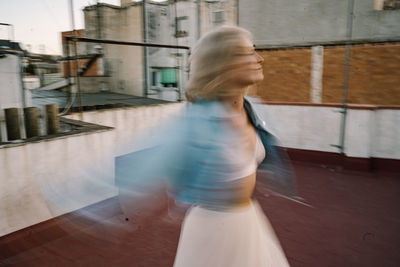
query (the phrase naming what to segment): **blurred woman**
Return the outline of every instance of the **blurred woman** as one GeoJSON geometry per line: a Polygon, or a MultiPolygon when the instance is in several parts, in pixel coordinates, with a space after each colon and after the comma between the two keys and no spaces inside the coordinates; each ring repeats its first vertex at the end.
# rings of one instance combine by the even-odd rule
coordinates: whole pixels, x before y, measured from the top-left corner
{"type": "Polygon", "coordinates": [[[224,26],[208,33],[201,38],[193,49],[190,59],[190,78],[185,89],[187,100],[191,102],[186,111],[185,119],[180,125],[182,134],[173,146],[180,146],[179,154],[171,164],[175,170],[169,180],[169,195],[176,200],[195,204],[188,211],[183,223],[174,267],[211,266],[238,266],[242,267],[273,266],[285,266],[289,265],[271,226],[257,203],[251,199],[256,180],[256,171],[260,163],[265,163],[271,151],[271,159],[275,159],[271,166],[278,166],[280,157],[274,149],[273,139],[253,109],[251,104],[245,97],[248,87],[263,81],[263,58],[254,51],[250,32],[238,27],[224,26]]]}

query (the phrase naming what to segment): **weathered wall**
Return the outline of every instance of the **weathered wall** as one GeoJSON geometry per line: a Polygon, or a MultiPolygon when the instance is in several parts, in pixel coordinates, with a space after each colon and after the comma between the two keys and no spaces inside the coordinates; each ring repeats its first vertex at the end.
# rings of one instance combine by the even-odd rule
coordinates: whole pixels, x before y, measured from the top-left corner
{"type": "MultiPolygon", "coordinates": [[[[20,108],[31,105],[31,94],[29,90],[24,90],[21,78],[20,60],[19,56],[12,54],[6,54],[0,58],[0,141],[6,139],[5,116],[4,109],[9,108],[20,108]]],[[[20,125],[21,129],[23,126],[22,121],[20,125]]]]}
{"type": "Polygon", "coordinates": [[[372,124],[373,132],[373,142],[371,142],[371,149],[375,157],[382,158],[394,158],[399,159],[400,157],[399,152],[400,154],[400,126],[400,109],[395,110],[387,108],[389,109],[383,109],[377,110],[374,115],[375,116],[372,124]]]}
{"type": "MultiPolygon", "coordinates": [[[[175,113],[182,106],[179,104],[164,105],[88,112],[83,114],[83,120],[115,127],[113,130],[78,135],[38,142],[28,143],[16,146],[0,146],[0,236],[84,207],[116,195],[117,191],[114,185],[114,156],[131,152],[125,144],[144,132],[150,132],[161,121],[175,113]]],[[[80,114],[70,116],[80,120],[80,114]]]]}
{"type": "MultiPolygon", "coordinates": [[[[112,72],[113,80],[115,81],[114,86],[115,92],[140,96],[143,95],[144,76],[143,69],[143,47],[121,46],[108,46],[114,50],[115,60],[114,68],[112,72]],[[119,86],[123,83],[123,87],[119,86]]],[[[141,6],[132,6],[127,9],[121,11],[121,30],[117,29],[116,30],[120,31],[120,39],[125,41],[142,42],[143,40],[142,25],[142,14],[141,6]]]]}
{"type": "Polygon", "coordinates": [[[30,143],[18,146],[0,148],[0,209],[1,213],[0,220],[0,236],[29,226],[108,198],[116,195],[117,192],[113,185],[114,173],[113,157],[109,150],[112,144],[108,140],[111,132],[103,132],[101,133],[82,135],[34,143],[30,143]]]}
{"type": "MultiPolygon", "coordinates": [[[[268,125],[281,139],[283,146],[292,148],[331,152],[339,152],[338,149],[330,145],[339,145],[340,139],[340,128],[341,118],[340,107],[301,105],[287,105],[283,104],[275,105],[256,104],[256,108],[265,119],[268,125]]],[[[345,154],[350,157],[368,158],[373,157],[379,158],[400,159],[400,141],[398,137],[400,134],[400,109],[380,108],[377,109],[373,106],[365,106],[362,108],[355,106],[348,109],[348,114],[345,133],[345,154]]]]}
{"type": "Polygon", "coordinates": [[[104,76],[100,76],[98,77],[80,77],[80,84],[81,92],[84,93],[97,93],[103,91],[109,91],[110,89],[110,77],[104,76]]]}
{"type": "Polygon", "coordinates": [[[6,54],[4,57],[0,58],[0,109],[8,108],[13,107],[22,107],[22,94],[19,61],[18,55],[6,54]]]}
{"type": "MultiPolygon", "coordinates": [[[[102,60],[103,74],[109,77],[108,89],[114,92],[141,96],[143,92],[143,48],[139,47],[118,45],[111,45],[103,44],[102,49],[105,57],[102,60]]],[[[85,18],[85,31],[86,37],[93,38],[98,38],[99,33],[101,39],[118,40],[136,42],[142,42],[142,31],[141,27],[142,23],[141,9],[141,5],[131,6],[125,9],[120,9],[119,7],[105,4],[99,5],[99,12],[101,19],[99,32],[97,29],[97,17],[96,6],[91,6],[84,10],[85,18]]],[[[93,49],[93,44],[87,44],[89,53],[93,49]]]]}
{"type": "MultiPolygon", "coordinates": [[[[291,43],[318,42],[324,41],[346,40],[346,33],[348,2],[347,0],[339,0],[335,1],[329,0],[282,0],[278,1],[272,0],[252,0],[250,5],[247,1],[239,1],[239,25],[251,31],[254,35],[256,44],[261,45],[291,43]]],[[[355,0],[354,10],[353,39],[378,38],[386,38],[396,36],[400,36],[400,29],[397,22],[400,21],[400,10],[388,10],[378,11],[374,9],[374,0],[355,0]]]]}

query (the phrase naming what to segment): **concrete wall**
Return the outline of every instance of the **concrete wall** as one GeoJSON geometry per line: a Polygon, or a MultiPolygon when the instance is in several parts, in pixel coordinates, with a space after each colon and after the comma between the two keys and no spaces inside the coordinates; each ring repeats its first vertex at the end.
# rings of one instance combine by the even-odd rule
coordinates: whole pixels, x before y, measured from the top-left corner
{"type": "Polygon", "coordinates": [[[380,109],[375,112],[374,117],[372,124],[372,132],[373,142],[371,142],[371,149],[375,157],[382,158],[391,158],[400,159],[400,118],[400,110],[386,109],[380,109]]]}
{"type": "Polygon", "coordinates": [[[29,226],[100,201],[116,195],[117,191],[113,186],[114,170],[112,154],[108,150],[112,144],[108,141],[111,131],[93,134],[83,135],[40,142],[11,147],[0,147],[0,208],[1,212],[0,221],[0,236],[29,226]]]}
{"type": "Polygon", "coordinates": [[[212,29],[221,25],[237,25],[237,0],[228,0],[226,1],[201,1],[201,26],[200,30],[201,36],[207,32],[212,29]],[[213,24],[212,13],[219,10],[225,10],[225,21],[220,24],[213,24]]]}
{"type": "MultiPolygon", "coordinates": [[[[339,152],[337,148],[330,145],[340,145],[340,140],[341,108],[337,107],[320,106],[294,105],[269,105],[259,104],[255,106],[262,116],[266,118],[266,122],[277,134],[281,139],[283,146],[292,148],[310,150],[333,152],[339,152]]],[[[363,108],[356,107],[348,109],[348,114],[345,135],[345,153],[348,157],[371,158],[379,158],[400,159],[400,116],[400,109],[377,109],[373,106],[366,106],[363,108]]]]}
{"type": "MultiPolygon", "coordinates": [[[[6,133],[5,122],[5,118],[4,109],[9,108],[22,108],[25,106],[30,106],[32,101],[31,100],[31,95],[30,90],[23,90],[23,85],[21,79],[21,71],[19,61],[20,60],[19,56],[11,54],[6,54],[0,58],[0,141],[5,140],[6,133]]],[[[21,121],[20,126],[23,130],[23,124],[21,121]]]]}
{"type": "Polygon", "coordinates": [[[20,72],[19,59],[18,55],[6,54],[5,57],[0,58],[0,109],[8,108],[13,107],[22,107],[22,93],[20,72]]]}
{"type": "MultiPolygon", "coordinates": [[[[37,142],[27,143],[19,145],[0,146],[0,236],[84,207],[116,195],[117,191],[114,185],[114,156],[124,154],[132,151],[125,144],[145,132],[149,134],[154,133],[154,127],[179,110],[183,106],[180,104],[170,104],[165,105],[86,112],[82,115],[84,121],[97,123],[114,127],[114,130],[89,133],[37,142]]],[[[81,119],[80,114],[68,116],[77,119],[81,119]]]]}
{"type": "Polygon", "coordinates": [[[339,108],[323,107],[297,106],[292,105],[288,106],[284,105],[256,105],[259,112],[265,119],[267,124],[281,139],[283,146],[292,148],[321,151],[334,152],[338,152],[337,148],[331,146],[331,144],[338,144],[340,132],[340,117],[339,108]]]}
{"type": "MultiPolygon", "coordinates": [[[[340,40],[346,39],[346,32],[348,0],[298,0],[294,1],[290,0],[252,0],[250,5],[248,1],[239,1],[239,25],[251,31],[254,35],[256,45],[260,45],[313,42],[340,40]]],[[[379,11],[374,9],[374,0],[355,0],[354,12],[353,39],[377,38],[400,37],[400,29],[397,24],[400,19],[400,10],[383,10],[379,11]]]]}
{"type": "Polygon", "coordinates": [[[82,93],[97,93],[103,91],[109,91],[110,89],[110,77],[102,76],[98,76],[100,77],[81,77],[79,78],[81,90],[82,93]]]}
{"type": "MultiPolygon", "coordinates": [[[[104,75],[109,76],[109,80],[108,89],[113,92],[142,96],[143,90],[143,48],[131,46],[113,45],[106,45],[102,45],[104,56],[102,60],[104,72],[104,75]]],[[[125,9],[109,5],[100,5],[99,10],[101,19],[100,28],[100,37],[104,39],[137,42],[142,42],[142,31],[141,27],[142,23],[141,6],[131,6],[125,9]]],[[[88,38],[97,38],[97,14],[95,6],[84,10],[85,18],[85,33],[88,38]]],[[[93,44],[88,44],[88,53],[92,50],[93,44]]]]}
{"type": "MultiPolygon", "coordinates": [[[[150,2],[146,4],[147,21],[154,23],[148,25],[149,42],[177,45],[193,46],[199,35],[197,25],[198,19],[197,0],[179,1],[175,3],[160,2],[162,3],[150,2]],[[175,17],[187,17],[187,36],[175,37],[175,17]],[[150,13],[155,14],[150,21],[150,13]]],[[[105,68],[105,72],[111,76],[110,90],[115,92],[134,95],[143,95],[144,78],[143,67],[143,47],[109,45],[103,45],[105,68]]],[[[99,13],[101,18],[100,29],[101,38],[137,42],[143,42],[143,32],[142,3],[122,0],[121,7],[104,4],[99,4],[99,13]]],[[[148,65],[149,79],[151,79],[151,73],[167,67],[180,67],[181,70],[185,69],[187,51],[170,49],[148,48],[148,65]],[[177,52],[184,55],[180,57],[174,56],[177,52]]],[[[236,24],[237,13],[236,0],[212,2],[201,1],[200,19],[201,23],[201,33],[205,33],[214,27],[211,17],[212,12],[218,10],[225,10],[225,21],[221,24],[236,24]]],[[[96,29],[97,21],[96,5],[85,7],[85,32],[88,37],[97,38],[98,33],[96,29]]],[[[160,93],[153,92],[153,97],[177,100],[178,94],[167,88],[156,86],[160,93]]],[[[180,87],[183,87],[187,79],[187,72],[180,71],[179,75],[180,87]]],[[[89,50],[92,50],[92,44],[88,44],[89,50]]]]}
{"type": "MultiPolygon", "coordinates": [[[[141,96],[143,95],[144,76],[143,69],[143,47],[121,46],[114,46],[118,54],[116,58],[119,60],[119,64],[113,72],[112,75],[117,76],[119,85],[123,84],[124,87],[119,86],[115,87],[116,92],[141,96]]],[[[143,42],[142,23],[142,11],[140,6],[132,6],[121,12],[121,24],[123,31],[121,31],[121,40],[143,42]]]]}

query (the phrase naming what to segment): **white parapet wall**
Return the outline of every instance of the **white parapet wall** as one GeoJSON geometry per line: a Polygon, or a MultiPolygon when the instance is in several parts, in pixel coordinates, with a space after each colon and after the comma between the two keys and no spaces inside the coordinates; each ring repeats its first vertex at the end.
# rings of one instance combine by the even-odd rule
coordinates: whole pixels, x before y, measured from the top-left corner
{"type": "Polygon", "coordinates": [[[144,134],[149,140],[151,135],[156,133],[159,126],[165,123],[169,120],[183,108],[184,104],[178,103],[168,104],[146,106],[142,107],[124,108],[86,112],[81,115],[79,114],[73,114],[66,117],[73,119],[115,128],[111,135],[111,141],[114,151],[114,155],[117,156],[125,154],[141,148],[143,144],[132,144],[132,140],[142,139],[144,134]]]}
{"type": "MultiPolygon", "coordinates": [[[[118,191],[114,185],[114,162],[115,156],[129,152],[124,145],[142,133],[151,133],[158,124],[178,111],[182,105],[178,104],[163,105],[132,108],[116,109],[83,113],[82,120],[113,127],[113,129],[96,132],[81,133],[77,135],[63,136],[51,139],[14,145],[6,145],[0,146],[0,237],[4,235],[101,201],[117,195],[118,191]]],[[[81,119],[79,114],[69,116],[76,119],[81,119]]]]}
{"type": "Polygon", "coordinates": [[[283,146],[293,148],[311,150],[333,152],[338,152],[338,149],[332,146],[332,144],[339,145],[340,127],[340,119],[341,113],[339,108],[312,106],[280,105],[271,105],[260,104],[255,105],[256,109],[265,120],[268,128],[271,128],[280,139],[283,146]]]}
{"type": "Polygon", "coordinates": [[[372,129],[372,139],[371,146],[372,156],[378,158],[385,158],[400,159],[400,109],[392,109],[388,108],[386,109],[380,109],[376,110],[373,117],[373,121],[371,125],[372,129]]]}
{"type": "MultiPolygon", "coordinates": [[[[282,104],[276,105],[256,104],[256,109],[280,138],[283,146],[291,148],[330,152],[339,152],[338,148],[331,145],[340,145],[340,140],[342,108],[328,105],[288,105],[282,104]]],[[[362,106],[350,105],[347,113],[344,150],[347,157],[369,158],[400,159],[400,109],[397,107],[380,107],[364,105],[362,106]]]]}
{"type": "MultiPolygon", "coordinates": [[[[184,104],[177,104],[160,105],[95,111],[69,115],[69,118],[111,127],[112,129],[56,138],[43,141],[12,145],[0,146],[0,236],[84,207],[114,196],[118,193],[114,185],[114,157],[132,152],[132,141],[144,135],[150,136],[156,132],[160,125],[182,110],[184,104]]],[[[267,126],[274,130],[281,140],[284,147],[318,151],[339,152],[332,144],[339,144],[341,107],[317,105],[273,105],[257,104],[255,106],[260,115],[265,118],[267,126]]],[[[348,109],[346,129],[345,149],[346,155],[350,157],[400,159],[400,109],[361,107],[348,109]]],[[[140,143],[134,149],[140,149],[140,143]]]]}
{"type": "Polygon", "coordinates": [[[81,208],[116,195],[117,191],[114,187],[114,167],[112,154],[108,152],[110,144],[104,141],[110,139],[111,130],[89,134],[83,134],[61,138],[57,138],[44,141],[5,147],[0,148],[0,209],[1,213],[0,220],[0,236],[81,208]]]}

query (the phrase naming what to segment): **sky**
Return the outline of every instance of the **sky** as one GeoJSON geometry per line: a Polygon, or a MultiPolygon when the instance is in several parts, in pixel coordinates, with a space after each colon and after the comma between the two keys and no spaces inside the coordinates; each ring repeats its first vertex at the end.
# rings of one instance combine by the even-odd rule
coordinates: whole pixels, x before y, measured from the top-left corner
{"type": "MultiPolygon", "coordinates": [[[[70,9],[70,0],[0,0],[0,23],[7,23],[13,25],[14,33],[14,41],[20,42],[24,48],[32,52],[50,54],[61,54],[61,36],[60,32],[64,31],[68,31],[72,29],[70,9]]],[[[75,28],[80,29],[84,27],[83,11],[82,10],[85,6],[95,4],[97,0],[73,0],[75,28]]],[[[12,39],[11,27],[0,25],[0,39],[12,39]]],[[[102,0],[98,2],[120,5],[120,0],[102,0]]]]}

